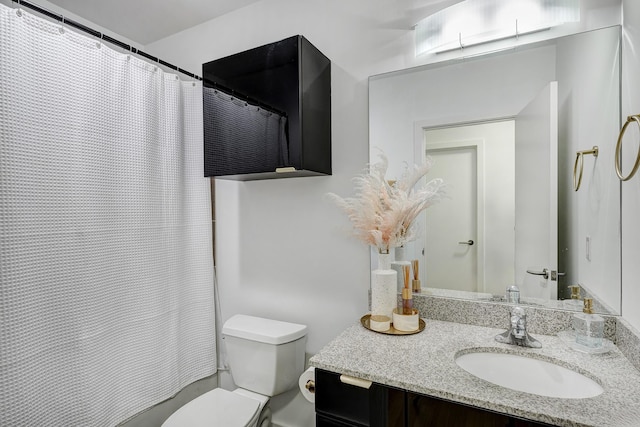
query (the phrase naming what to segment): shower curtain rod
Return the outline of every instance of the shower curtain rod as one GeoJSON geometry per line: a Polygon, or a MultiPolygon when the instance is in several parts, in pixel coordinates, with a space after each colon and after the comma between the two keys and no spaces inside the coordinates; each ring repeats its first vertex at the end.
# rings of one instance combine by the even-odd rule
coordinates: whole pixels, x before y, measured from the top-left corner
{"type": "Polygon", "coordinates": [[[12,0],[13,2],[30,9],[62,23],[68,25],[109,43],[113,44],[130,52],[141,56],[151,61],[162,65],[168,68],[179,72],[190,77],[201,81],[202,77],[178,67],[174,65],[140,50],[130,45],[77,22],[64,17],[64,16],[51,11],[33,3],[21,0],[12,0]]]}
{"type": "Polygon", "coordinates": [[[13,2],[30,9],[57,21],[75,28],[83,32],[124,49],[130,52],[141,56],[149,60],[160,64],[168,68],[179,72],[190,77],[203,82],[229,95],[284,117],[289,115],[285,112],[281,111],[269,105],[254,99],[235,90],[226,87],[219,83],[208,80],[149,54],[132,46],[89,27],[67,18],[64,15],[58,14],[40,6],[30,2],[22,0],[12,0],[13,2]]]}

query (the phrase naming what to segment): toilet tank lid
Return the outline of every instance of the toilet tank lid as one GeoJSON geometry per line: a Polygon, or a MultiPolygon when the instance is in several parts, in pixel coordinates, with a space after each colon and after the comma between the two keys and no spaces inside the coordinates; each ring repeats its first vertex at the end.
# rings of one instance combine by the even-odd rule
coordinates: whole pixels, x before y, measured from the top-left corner
{"type": "Polygon", "coordinates": [[[274,345],[284,344],[299,339],[306,335],[307,327],[304,325],[257,317],[239,314],[233,316],[226,321],[222,330],[223,335],[231,336],[274,345]]]}

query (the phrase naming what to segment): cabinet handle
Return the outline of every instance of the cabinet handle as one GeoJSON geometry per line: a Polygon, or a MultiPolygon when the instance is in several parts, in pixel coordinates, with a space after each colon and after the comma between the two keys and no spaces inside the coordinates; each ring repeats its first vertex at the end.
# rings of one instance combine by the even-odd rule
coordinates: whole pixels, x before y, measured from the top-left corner
{"type": "Polygon", "coordinates": [[[366,389],[369,389],[373,383],[370,381],[345,375],[341,375],[339,380],[343,383],[347,384],[366,389]]]}

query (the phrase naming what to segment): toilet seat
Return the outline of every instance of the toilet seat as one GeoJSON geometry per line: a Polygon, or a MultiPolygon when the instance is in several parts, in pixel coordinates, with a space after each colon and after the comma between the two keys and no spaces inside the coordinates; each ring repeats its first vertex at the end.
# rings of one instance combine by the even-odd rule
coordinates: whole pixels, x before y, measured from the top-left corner
{"type": "Polygon", "coordinates": [[[253,399],[220,388],[216,388],[200,396],[184,405],[175,412],[163,423],[161,427],[211,427],[215,426],[226,427],[241,427],[250,426],[252,422],[255,422],[260,413],[260,403],[253,399]]]}

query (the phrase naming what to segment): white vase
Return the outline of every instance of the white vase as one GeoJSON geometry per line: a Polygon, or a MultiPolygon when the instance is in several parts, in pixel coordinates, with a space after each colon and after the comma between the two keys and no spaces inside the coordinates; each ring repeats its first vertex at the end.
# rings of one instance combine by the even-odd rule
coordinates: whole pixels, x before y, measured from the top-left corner
{"type": "Polygon", "coordinates": [[[396,271],[390,268],[391,261],[391,257],[388,251],[385,253],[378,253],[378,265],[376,269],[372,271],[371,290],[371,308],[372,316],[383,315],[381,316],[388,316],[391,321],[393,315],[393,310],[397,304],[397,275],[396,271]]]}

